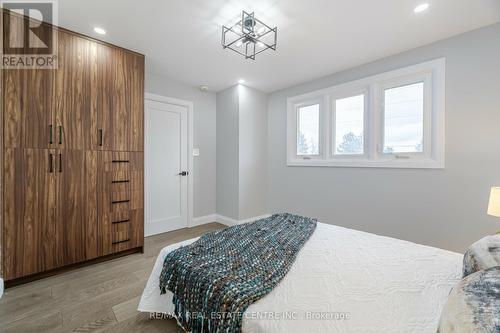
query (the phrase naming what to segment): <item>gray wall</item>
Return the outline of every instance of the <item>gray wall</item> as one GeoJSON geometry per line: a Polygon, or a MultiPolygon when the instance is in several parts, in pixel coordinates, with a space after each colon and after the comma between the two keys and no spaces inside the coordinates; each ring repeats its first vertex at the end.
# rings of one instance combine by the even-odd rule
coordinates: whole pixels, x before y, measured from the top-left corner
{"type": "Polygon", "coordinates": [[[217,140],[217,207],[216,212],[221,215],[238,220],[239,212],[238,200],[239,198],[239,188],[238,184],[239,174],[239,162],[238,158],[239,150],[239,116],[238,93],[237,87],[233,87],[217,94],[217,132],[216,136],[217,140]]]}
{"type": "Polygon", "coordinates": [[[500,23],[492,26],[471,32],[310,82],[273,93],[268,97],[268,161],[269,173],[268,192],[270,212],[287,211],[317,217],[323,222],[390,236],[461,252],[473,242],[500,229],[500,220],[486,215],[486,210],[490,186],[500,184],[500,23]],[[293,96],[406,66],[445,56],[446,59],[446,166],[444,170],[352,168],[286,167],[286,98],[293,96]]]}
{"type": "Polygon", "coordinates": [[[267,95],[261,92],[242,85],[238,86],[239,96],[239,219],[245,219],[263,215],[267,213],[267,95]]]}
{"type": "Polygon", "coordinates": [[[194,102],[194,147],[200,148],[200,157],[194,157],[194,168],[193,172],[194,180],[194,217],[214,214],[216,210],[216,104],[216,97],[214,93],[207,93],[172,80],[166,77],[162,77],[151,73],[146,73],[145,78],[145,88],[146,92],[176,98],[187,100],[194,102]]]}
{"type": "Polygon", "coordinates": [[[217,94],[217,213],[223,216],[238,220],[254,217],[266,214],[267,210],[266,194],[267,190],[267,94],[258,91],[241,85],[237,85],[217,94]]]}

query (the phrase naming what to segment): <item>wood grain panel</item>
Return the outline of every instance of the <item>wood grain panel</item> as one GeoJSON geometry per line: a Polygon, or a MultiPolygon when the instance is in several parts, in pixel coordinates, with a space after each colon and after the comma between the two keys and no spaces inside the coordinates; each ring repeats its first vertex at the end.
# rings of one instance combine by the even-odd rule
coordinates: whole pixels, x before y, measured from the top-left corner
{"type": "Polygon", "coordinates": [[[128,83],[127,88],[127,95],[130,99],[127,104],[128,115],[129,119],[129,126],[127,135],[128,143],[128,147],[130,151],[144,151],[144,57],[130,53],[126,53],[126,67],[129,71],[125,72],[128,74],[126,82],[128,83]]]}
{"type": "Polygon", "coordinates": [[[87,260],[95,258],[99,256],[98,251],[98,235],[99,231],[98,224],[97,186],[97,151],[85,151],[85,187],[84,192],[85,196],[84,203],[85,210],[84,211],[84,220],[86,232],[86,254],[85,256],[87,260]]]}
{"type": "Polygon", "coordinates": [[[69,33],[58,31],[58,68],[55,72],[54,84],[55,124],[55,138],[57,148],[79,149],[90,148],[90,131],[88,127],[91,123],[91,52],[91,42],[69,33]]]}
{"type": "Polygon", "coordinates": [[[38,70],[23,70],[24,74],[23,102],[22,117],[22,132],[24,140],[22,147],[27,148],[48,148],[55,147],[55,131],[53,117],[53,70],[40,69],[38,70]],[[50,127],[52,125],[52,137],[50,127]]]}
{"type": "Polygon", "coordinates": [[[54,268],[59,264],[55,261],[57,244],[56,237],[56,223],[54,214],[55,202],[55,173],[50,171],[50,157],[55,155],[55,150],[37,149],[5,149],[4,173],[5,177],[4,196],[4,240],[3,248],[4,258],[4,272],[6,280],[31,274],[54,268]]]}
{"type": "Polygon", "coordinates": [[[4,133],[3,137],[4,139],[4,146],[8,148],[19,148],[22,144],[22,127],[23,103],[24,75],[23,70],[2,70],[3,76],[3,84],[4,88],[3,101],[4,133]]]}
{"type": "Polygon", "coordinates": [[[99,138],[97,149],[101,150],[124,151],[143,151],[144,103],[144,57],[117,48],[113,48],[103,45],[97,45],[97,66],[94,66],[96,71],[98,85],[97,108],[98,130],[97,137],[102,136],[102,145],[99,138]]]}
{"type": "MultiPolygon", "coordinates": [[[[66,265],[86,260],[87,240],[87,219],[94,213],[90,211],[93,202],[87,202],[87,197],[86,188],[95,188],[95,185],[91,183],[94,179],[86,177],[88,173],[93,173],[91,169],[92,165],[86,166],[87,156],[86,151],[65,149],[63,150],[58,150],[57,173],[57,217],[60,239],[60,248],[61,252],[58,257],[62,264],[66,265]]],[[[88,162],[92,163],[92,159],[88,162]]]]}
{"type": "MultiPolygon", "coordinates": [[[[4,125],[4,146],[10,148],[49,148],[54,146],[50,144],[50,126],[53,125],[53,70],[40,69],[34,70],[23,69],[21,70],[4,70],[4,86],[7,88],[4,93],[3,109],[5,114],[4,125]]],[[[51,29],[46,26],[41,26],[39,30],[39,34],[51,34],[51,29]]],[[[4,19],[4,28],[10,34],[10,27],[7,20],[4,19]]],[[[22,18],[9,16],[11,20],[22,20],[22,18]]],[[[23,32],[13,31],[14,34],[23,32]]],[[[3,13],[5,19],[6,13],[3,13]]]]}
{"type": "Polygon", "coordinates": [[[142,246],[143,242],[143,209],[144,205],[143,198],[143,152],[119,152],[103,151],[98,153],[99,176],[98,185],[99,201],[99,230],[100,237],[99,248],[100,254],[104,255],[142,246]],[[117,180],[126,179],[130,181],[126,183],[113,183],[117,180]]]}

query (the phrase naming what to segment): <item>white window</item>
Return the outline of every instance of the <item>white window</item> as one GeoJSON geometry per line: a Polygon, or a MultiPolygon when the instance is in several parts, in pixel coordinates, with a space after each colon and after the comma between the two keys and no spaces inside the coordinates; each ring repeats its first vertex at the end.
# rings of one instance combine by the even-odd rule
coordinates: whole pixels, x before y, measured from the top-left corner
{"type": "Polygon", "coordinates": [[[320,108],[319,104],[314,104],[310,105],[297,107],[297,122],[298,126],[297,139],[297,156],[319,156],[320,134],[320,108]]]}
{"type": "Polygon", "coordinates": [[[291,166],[333,166],[358,167],[444,168],[445,59],[440,59],[385,73],[288,99],[287,136],[287,164],[291,166]]]}
{"type": "Polygon", "coordinates": [[[352,156],[359,155],[364,155],[365,149],[364,144],[365,130],[364,126],[365,110],[365,95],[363,94],[338,99],[336,99],[333,108],[332,125],[334,142],[333,140],[333,155],[348,155],[352,156]]]}

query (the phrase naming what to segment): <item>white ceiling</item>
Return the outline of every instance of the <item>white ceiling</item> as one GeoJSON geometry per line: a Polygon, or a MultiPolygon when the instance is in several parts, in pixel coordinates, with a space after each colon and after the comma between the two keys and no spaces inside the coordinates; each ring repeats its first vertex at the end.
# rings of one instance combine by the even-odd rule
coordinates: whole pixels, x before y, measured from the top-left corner
{"type": "Polygon", "coordinates": [[[59,0],[59,24],[64,27],[138,51],[146,54],[146,71],[169,77],[192,86],[207,84],[211,91],[219,91],[233,85],[241,78],[246,79],[246,84],[266,92],[273,91],[352,67],[500,21],[500,0],[266,0],[59,0]],[[277,52],[269,51],[257,56],[257,61],[247,60],[230,50],[223,50],[220,44],[221,34],[221,25],[232,23],[240,14],[242,9],[256,12],[257,17],[272,26],[278,26],[278,48],[277,52]],[[427,12],[416,15],[413,11],[414,7],[423,2],[431,3],[427,12]],[[107,34],[103,37],[94,33],[93,26],[100,26],[107,30],[107,34]]]}

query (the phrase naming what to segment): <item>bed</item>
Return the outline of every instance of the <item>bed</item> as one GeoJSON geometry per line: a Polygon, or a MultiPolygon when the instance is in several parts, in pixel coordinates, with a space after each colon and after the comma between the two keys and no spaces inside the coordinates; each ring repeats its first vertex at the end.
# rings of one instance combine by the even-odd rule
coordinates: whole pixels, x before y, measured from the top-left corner
{"type": "MultiPolygon", "coordinates": [[[[318,223],[315,231],[299,253],[291,269],[282,281],[267,295],[249,307],[243,318],[242,331],[246,333],[343,332],[395,332],[436,333],[441,311],[453,286],[462,279],[462,255],[444,250],[322,223],[318,223]]],[[[195,242],[196,238],[165,247],[159,255],[141,298],[138,310],[144,312],[173,314],[172,293],[160,295],[159,278],[166,255],[177,248],[195,242]]]]}

